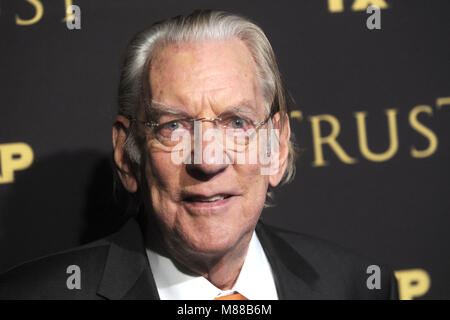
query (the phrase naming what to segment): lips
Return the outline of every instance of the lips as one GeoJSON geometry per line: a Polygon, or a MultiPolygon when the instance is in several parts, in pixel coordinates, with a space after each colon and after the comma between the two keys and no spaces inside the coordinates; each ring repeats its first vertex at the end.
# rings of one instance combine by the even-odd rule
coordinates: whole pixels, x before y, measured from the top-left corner
{"type": "Polygon", "coordinates": [[[236,193],[225,191],[227,192],[223,192],[207,193],[186,193],[182,194],[182,201],[187,209],[191,214],[216,213],[224,213],[228,211],[236,202],[238,197],[236,193]]]}
{"type": "Polygon", "coordinates": [[[233,195],[227,194],[217,194],[219,195],[214,195],[209,197],[205,196],[198,195],[188,196],[184,198],[184,201],[191,202],[214,202],[226,199],[232,196],[233,195]]]}

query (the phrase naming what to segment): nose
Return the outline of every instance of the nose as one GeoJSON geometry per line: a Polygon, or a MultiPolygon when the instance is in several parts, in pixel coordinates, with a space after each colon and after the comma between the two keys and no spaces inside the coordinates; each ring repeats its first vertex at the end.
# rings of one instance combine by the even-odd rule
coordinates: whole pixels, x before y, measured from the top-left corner
{"type": "Polygon", "coordinates": [[[191,159],[193,159],[192,163],[186,166],[187,172],[193,177],[199,180],[204,181],[212,179],[215,176],[226,170],[229,165],[228,157],[222,139],[222,137],[214,126],[214,123],[208,122],[200,122],[201,132],[194,132],[194,147],[192,150],[192,154],[191,159]]]}
{"type": "Polygon", "coordinates": [[[228,166],[227,164],[208,164],[203,163],[199,164],[188,164],[186,169],[189,174],[190,175],[194,178],[201,181],[207,181],[211,179],[222,172],[225,171],[228,166]]]}

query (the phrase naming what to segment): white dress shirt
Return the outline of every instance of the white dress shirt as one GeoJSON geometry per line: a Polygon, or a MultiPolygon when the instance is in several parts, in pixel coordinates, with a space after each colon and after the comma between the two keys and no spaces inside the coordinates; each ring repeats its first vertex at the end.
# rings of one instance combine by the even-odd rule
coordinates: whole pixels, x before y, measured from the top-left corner
{"type": "Polygon", "coordinates": [[[215,298],[237,292],[241,294],[250,300],[277,300],[278,297],[271,268],[256,233],[254,232],[251,239],[245,260],[237,280],[231,290],[223,291],[215,286],[202,276],[188,275],[179,270],[169,258],[162,256],[155,252],[149,249],[146,250],[159,295],[161,300],[212,300],[215,298]]]}

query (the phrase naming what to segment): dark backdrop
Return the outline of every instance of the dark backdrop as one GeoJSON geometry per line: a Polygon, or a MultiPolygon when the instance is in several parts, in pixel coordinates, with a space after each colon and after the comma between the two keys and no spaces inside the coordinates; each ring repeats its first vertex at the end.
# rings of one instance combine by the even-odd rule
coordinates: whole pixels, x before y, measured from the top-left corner
{"type": "Polygon", "coordinates": [[[246,15],[260,24],[274,47],[285,80],[296,102],[291,123],[298,142],[304,151],[297,163],[297,175],[295,181],[277,191],[277,206],[262,213],[265,220],[278,226],[328,239],[394,267],[403,276],[400,287],[404,297],[433,298],[450,298],[450,199],[449,190],[450,128],[450,36],[449,1],[411,0],[360,1],[356,0],[262,1],[187,1],[51,0],[32,1],[0,1],[0,272],[24,261],[98,238],[116,229],[121,222],[121,207],[113,204],[111,171],[109,161],[111,149],[111,126],[116,107],[116,93],[121,55],[133,34],[158,20],[180,14],[187,14],[197,8],[217,8],[246,15]],[[359,7],[372,3],[388,6],[381,10],[381,30],[368,30],[366,22],[370,15],[359,7]],[[69,30],[64,22],[65,6],[71,2],[81,8],[81,29],[69,30]],[[336,133],[340,129],[332,144],[322,143],[325,137],[336,133]],[[28,25],[21,25],[20,19],[28,20],[38,17],[28,25]],[[364,148],[363,138],[367,136],[368,148],[364,148]]]}

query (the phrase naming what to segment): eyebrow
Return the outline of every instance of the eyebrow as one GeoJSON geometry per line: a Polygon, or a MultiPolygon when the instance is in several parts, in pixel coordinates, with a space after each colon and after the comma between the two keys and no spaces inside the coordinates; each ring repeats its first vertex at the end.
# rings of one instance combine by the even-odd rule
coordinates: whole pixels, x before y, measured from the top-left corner
{"type": "Polygon", "coordinates": [[[237,104],[239,105],[234,105],[225,109],[225,110],[220,113],[223,114],[229,112],[233,112],[239,114],[245,114],[253,116],[257,116],[257,114],[253,109],[253,108],[246,104],[237,104]]]}
{"type": "MultiPolygon", "coordinates": [[[[152,99],[150,106],[146,108],[146,112],[148,112],[151,114],[155,114],[162,115],[166,114],[177,115],[182,116],[188,118],[192,118],[192,116],[185,111],[177,107],[171,106],[161,102],[152,99]]],[[[253,104],[248,100],[242,100],[241,102],[237,103],[225,108],[219,115],[229,112],[233,112],[243,114],[248,114],[254,116],[258,115],[257,114],[254,109],[253,104]]]]}
{"type": "Polygon", "coordinates": [[[178,115],[186,117],[190,117],[190,115],[186,112],[184,110],[180,110],[179,108],[171,106],[155,100],[151,100],[151,105],[146,108],[146,113],[152,114],[156,114],[155,113],[159,115],[163,114],[167,114],[178,115]]]}

